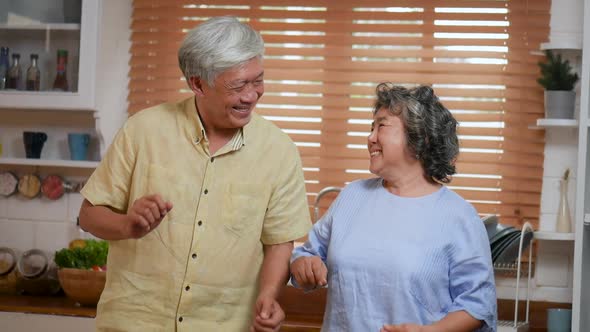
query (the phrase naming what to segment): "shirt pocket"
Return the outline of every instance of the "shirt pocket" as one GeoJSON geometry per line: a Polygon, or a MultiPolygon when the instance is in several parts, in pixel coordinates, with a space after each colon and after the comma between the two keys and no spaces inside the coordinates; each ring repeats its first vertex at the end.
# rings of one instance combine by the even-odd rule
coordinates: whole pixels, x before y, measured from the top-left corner
{"type": "Polygon", "coordinates": [[[149,164],[147,192],[148,195],[159,194],[164,201],[169,201],[173,204],[173,208],[166,216],[164,220],[175,223],[190,223],[193,221],[190,217],[190,212],[195,212],[196,203],[194,201],[193,195],[186,184],[177,182],[178,177],[173,170],[166,168],[156,164],[149,164]]]}
{"type": "Polygon", "coordinates": [[[251,233],[261,233],[262,227],[268,204],[269,199],[270,185],[254,183],[229,183],[225,188],[223,200],[223,220],[224,226],[234,234],[238,236],[251,233]]]}

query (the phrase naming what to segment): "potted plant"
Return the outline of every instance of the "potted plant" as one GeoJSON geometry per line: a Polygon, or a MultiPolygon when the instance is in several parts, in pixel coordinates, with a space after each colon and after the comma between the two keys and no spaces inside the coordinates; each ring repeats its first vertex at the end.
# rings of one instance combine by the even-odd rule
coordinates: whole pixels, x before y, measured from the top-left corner
{"type": "Polygon", "coordinates": [[[572,72],[572,68],[568,60],[563,60],[560,54],[555,54],[548,49],[545,52],[547,62],[538,62],[541,72],[541,77],[537,80],[539,84],[545,88],[545,117],[550,118],[573,119],[575,103],[575,97],[574,86],[578,79],[578,75],[572,72]]]}

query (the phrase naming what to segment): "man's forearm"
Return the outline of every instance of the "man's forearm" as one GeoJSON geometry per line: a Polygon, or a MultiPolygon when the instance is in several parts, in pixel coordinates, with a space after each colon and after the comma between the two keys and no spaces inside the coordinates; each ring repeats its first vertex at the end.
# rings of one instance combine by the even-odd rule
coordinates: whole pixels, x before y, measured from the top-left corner
{"type": "Polygon", "coordinates": [[[289,242],[273,245],[264,245],[264,256],[263,263],[260,274],[259,285],[260,287],[259,296],[264,295],[277,299],[280,293],[280,292],[287,282],[289,277],[289,261],[293,248],[293,242],[289,242]]]}
{"type": "Polygon", "coordinates": [[[107,240],[121,240],[126,238],[123,231],[124,219],[126,215],[117,213],[104,206],[94,206],[85,199],[79,212],[80,223],[80,227],[85,231],[89,232],[99,238],[107,240]]]}

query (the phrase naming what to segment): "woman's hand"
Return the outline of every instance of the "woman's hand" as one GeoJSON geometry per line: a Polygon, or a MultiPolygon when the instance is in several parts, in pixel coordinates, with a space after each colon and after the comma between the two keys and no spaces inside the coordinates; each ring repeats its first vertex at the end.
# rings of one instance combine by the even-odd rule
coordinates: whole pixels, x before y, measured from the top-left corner
{"type": "Polygon", "coordinates": [[[157,194],[152,195],[146,195],[136,200],[127,214],[126,222],[123,229],[123,233],[126,238],[141,238],[157,227],[166,215],[172,208],[172,202],[166,202],[157,194]]]}
{"type": "Polygon", "coordinates": [[[403,324],[399,325],[385,325],[381,328],[380,332],[429,332],[429,328],[426,326],[414,324],[403,324]]]}
{"type": "Polygon", "coordinates": [[[310,256],[308,257],[301,257],[292,262],[290,269],[293,276],[298,285],[306,289],[311,289],[327,285],[327,268],[319,256],[310,256]]]}

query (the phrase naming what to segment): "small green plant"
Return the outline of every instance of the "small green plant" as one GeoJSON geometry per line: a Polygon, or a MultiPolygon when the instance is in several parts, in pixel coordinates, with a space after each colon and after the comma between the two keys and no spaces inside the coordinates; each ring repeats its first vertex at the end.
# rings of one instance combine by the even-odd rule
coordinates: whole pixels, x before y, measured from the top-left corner
{"type": "Polygon", "coordinates": [[[560,54],[555,55],[550,50],[546,50],[545,53],[547,60],[546,62],[539,62],[538,64],[541,70],[541,77],[536,81],[547,90],[572,91],[578,79],[578,75],[576,73],[572,73],[572,68],[568,60],[563,60],[560,54]]]}

